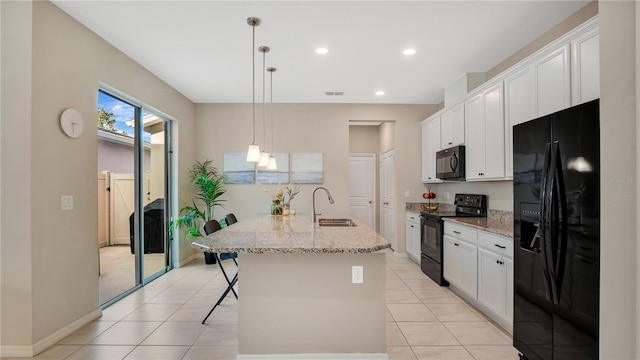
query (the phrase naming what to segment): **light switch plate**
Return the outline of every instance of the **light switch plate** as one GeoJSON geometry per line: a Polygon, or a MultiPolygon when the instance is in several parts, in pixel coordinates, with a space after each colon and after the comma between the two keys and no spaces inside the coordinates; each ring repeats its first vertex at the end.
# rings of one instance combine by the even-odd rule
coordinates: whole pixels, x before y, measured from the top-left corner
{"type": "Polygon", "coordinates": [[[408,199],[410,198],[411,194],[410,190],[405,190],[405,198],[408,199]]]}
{"type": "Polygon", "coordinates": [[[74,206],[73,203],[73,196],[71,195],[65,195],[61,196],[61,210],[72,210],[74,206]]]}

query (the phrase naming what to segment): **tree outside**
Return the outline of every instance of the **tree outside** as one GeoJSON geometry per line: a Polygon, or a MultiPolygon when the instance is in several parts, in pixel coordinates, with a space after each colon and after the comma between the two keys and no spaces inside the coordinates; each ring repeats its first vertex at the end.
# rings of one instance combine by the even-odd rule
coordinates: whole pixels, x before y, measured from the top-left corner
{"type": "Polygon", "coordinates": [[[100,108],[97,113],[97,126],[104,129],[125,135],[129,133],[123,130],[118,131],[115,127],[116,120],[113,112],[107,112],[104,108],[100,108]]]}

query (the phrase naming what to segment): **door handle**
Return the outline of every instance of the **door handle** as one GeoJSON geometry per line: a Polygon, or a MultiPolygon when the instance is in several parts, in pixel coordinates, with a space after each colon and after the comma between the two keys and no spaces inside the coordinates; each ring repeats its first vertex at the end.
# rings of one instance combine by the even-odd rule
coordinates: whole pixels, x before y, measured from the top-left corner
{"type": "Polygon", "coordinates": [[[494,244],[495,246],[502,249],[506,249],[506,247],[498,244],[494,244]]]}
{"type": "Polygon", "coordinates": [[[386,205],[389,205],[389,202],[385,202],[382,204],[386,205]]]}
{"type": "Polygon", "coordinates": [[[461,246],[457,243],[454,243],[454,246],[461,246]]]}
{"type": "Polygon", "coordinates": [[[367,203],[371,204],[374,202],[370,201],[367,203]]]}

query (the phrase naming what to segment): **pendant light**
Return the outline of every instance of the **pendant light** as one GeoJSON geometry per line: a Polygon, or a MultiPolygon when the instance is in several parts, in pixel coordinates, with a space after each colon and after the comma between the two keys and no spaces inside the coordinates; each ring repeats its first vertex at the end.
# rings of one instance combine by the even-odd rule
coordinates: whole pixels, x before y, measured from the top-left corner
{"type": "MultiPolygon", "coordinates": [[[[273,74],[277,69],[274,67],[270,67],[266,69],[270,74],[270,109],[271,131],[271,143],[272,149],[274,148],[273,141],[273,103],[273,74]]],[[[267,170],[277,170],[277,165],[275,156],[274,156],[273,151],[268,161],[267,170]]]]}
{"type": "Polygon", "coordinates": [[[260,155],[258,166],[263,167],[267,167],[269,164],[269,154],[266,150],[266,124],[265,101],[265,92],[266,64],[266,55],[271,49],[267,46],[262,46],[257,49],[263,54],[263,62],[262,67],[263,71],[262,78],[262,104],[263,126],[263,137],[264,147],[260,155]]]}
{"type": "Polygon", "coordinates": [[[258,162],[260,158],[260,151],[259,147],[255,142],[255,130],[256,126],[255,113],[255,27],[260,25],[261,22],[259,18],[255,17],[248,17],[247,22],[252,28],[252,92],[253,127],[253,140],[248,148],[246,160],[248,162],[258,162]]]}

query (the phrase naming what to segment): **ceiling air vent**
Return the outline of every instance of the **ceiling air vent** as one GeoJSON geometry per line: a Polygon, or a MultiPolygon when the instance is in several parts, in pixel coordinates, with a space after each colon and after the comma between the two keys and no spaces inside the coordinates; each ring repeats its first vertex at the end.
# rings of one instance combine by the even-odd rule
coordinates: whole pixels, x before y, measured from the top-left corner
{"type": "Polygon", "coordinates": [[[343,96],[344,94],[344,92],[340,91],[328,91],[330,92],[325,92],[325,95],[330,96],[343,96]]]}

